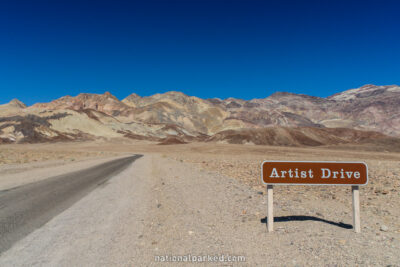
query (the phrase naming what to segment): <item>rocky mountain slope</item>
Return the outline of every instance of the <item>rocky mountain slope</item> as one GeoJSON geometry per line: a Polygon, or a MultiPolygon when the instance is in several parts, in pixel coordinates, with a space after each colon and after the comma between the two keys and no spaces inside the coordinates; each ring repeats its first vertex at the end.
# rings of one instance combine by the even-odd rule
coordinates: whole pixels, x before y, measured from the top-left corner
{"type": "Polygon", "coordinates": [[[391,86],[381,86],[367,85],[360,88],[348,90],[326,98],[322,98],[298,94],[279,92],[262,99],[244,100],[232,98],[224,99],[203,99],[178,92],[170,92],[144,97],[133,94],[121,101],[109,93],[101,94],[81,94],[74,97],[66,96],[48,103],[40,103],[27,107],[17,99],[0,106],[0,143],[25,142],[38,142],[64,140],[80,140],[104,138],[122,138],[143,139],[157,141],[174,140],[182,143],[190,141],[211,141],[241,143],[290,145],[322,145],[347,142],[360,142],[359,136],[368,136],[369,139],[382,138],[386,135],[400,138],[400,87],[395,85],[391,86]],[[329,128],[341,128],[336,131],[329,128]],[[367,131],[360,134],[358,130],[367,131]]]}

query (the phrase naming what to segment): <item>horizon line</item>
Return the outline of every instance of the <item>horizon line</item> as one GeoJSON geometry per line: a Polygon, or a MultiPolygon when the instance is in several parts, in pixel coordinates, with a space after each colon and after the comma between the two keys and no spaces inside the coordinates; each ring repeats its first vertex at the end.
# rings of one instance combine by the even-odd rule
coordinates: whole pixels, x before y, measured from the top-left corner
{"type": "MultiPolygon", "coordinates": [[[[48,103],[61,98],[66,97],[76,97],[83,94],[94,95],[106,95],[108,94],[115,98],[121,102],[128,97],[132,95],[136,95],[142,98],[146,98],[154,96],[159,94],[161,95],[169,93],[174,93],[172,92],[183,94],[189,97],[196,97],[204,100],[213,99],[217,99],[222,101],[230,99],[237,99],[241,100],[248,101],[259,99],[264,99],[276,94],[282,93],[296,95],[301,95],[318,98],[326,99],[332,96],[348,91],[358,89],[369,86],[382,87],[394,86],[398,87],[400,86],[396,84],[384,85],[369,84],[365,84],[359,87],[347,89],[343,91],[340,91],[334,94],[324,97],[317,96],[300,93],[295,93],[287,91],[276,91],[263,98],[254,98],[246,100],[247,99],[238,98],[231,96],[226,98],[212,97],[207,98],[203,98],[193,95],[186,94],[182,91],[172,90],[162,92],[149,95],[142,96],[134,92],[129,94],[125,97],[121,99],[112,94],[112,90],[107,90],[103,93],[99,93],[81,92],[74,96],[67,94],[51,100],[48,102],[36,102],[31,105],[27,105],[27,107],[31,106],[38,103],[48,103]]],[[[9,101],[0,105],[8,104],[16,100],[24,104],[26,104],[17,98],[14,98],[9,101]]]]}

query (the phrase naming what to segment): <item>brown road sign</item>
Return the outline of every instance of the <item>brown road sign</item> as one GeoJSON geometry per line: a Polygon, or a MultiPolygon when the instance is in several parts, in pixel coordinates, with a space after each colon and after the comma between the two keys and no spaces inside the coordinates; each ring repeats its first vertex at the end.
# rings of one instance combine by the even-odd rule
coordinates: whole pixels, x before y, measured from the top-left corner
{"type": "Polygon", "coordinates": [[[303,162],[299,161],[293,162],[271,161],[264,161],[261,166],[262,172],[262,180],[264,184],[313,185],[365,185],[368,181],[368,171],[366,163],[356,162],[303,162]]]}

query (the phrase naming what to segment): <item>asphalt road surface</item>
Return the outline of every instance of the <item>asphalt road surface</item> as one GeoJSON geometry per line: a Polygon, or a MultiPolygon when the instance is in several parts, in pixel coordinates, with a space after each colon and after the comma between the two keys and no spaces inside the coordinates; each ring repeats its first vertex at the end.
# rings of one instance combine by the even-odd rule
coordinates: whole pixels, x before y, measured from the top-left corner
{"type": "Polygon", "coordinates": [[[111,161],[86,169],[50,178],[37,182],[6,190],[0,192],[0,254],[8,249],[17,241],[43,225],[55,216],[68,208],[73,204],[97,187],[102,185],[108,180],[122,171],[142,155],[136,155],[111,161]]]}

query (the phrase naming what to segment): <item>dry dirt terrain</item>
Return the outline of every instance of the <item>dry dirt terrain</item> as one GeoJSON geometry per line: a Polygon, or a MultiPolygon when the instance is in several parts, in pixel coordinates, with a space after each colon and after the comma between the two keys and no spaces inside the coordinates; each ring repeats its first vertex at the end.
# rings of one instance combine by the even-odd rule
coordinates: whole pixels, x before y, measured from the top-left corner
{"type": "MultiPolygon", "coordinates": [[[[251,266],[400,266],[400,160],[400,153],[360,151],[354,149],[272,147],[268,146],[208,144],[198,143],[175,145],[158,145],[143,141],[116,140],[112,142],[85,142],[42,144],[0,145],[0,189],[5,190],[57,175],[88,167],[119,157],[135,154],[144,155],[123,171],[93,191],[34,231],[17,242],[8,250],[0,255],[0,266],[161,266],[156,260],[157,256],[190,255],[194,256],[211,255],[245,256],[246,262],[202,262],[219,266],[243,265],[251,266]],[[350,186],[276,186],[274,192],[275,232],[268,234],[265,223],[266,211],[265,187],[260,182],[260,163],[264,160],[304,160],[365,161],[369,168],[369,184],[360,188],[362,233],[357,234],[351,229],[352,219],[350,186]]],[[[161,265],[176,266],[172,261],[161,265]]]]}

